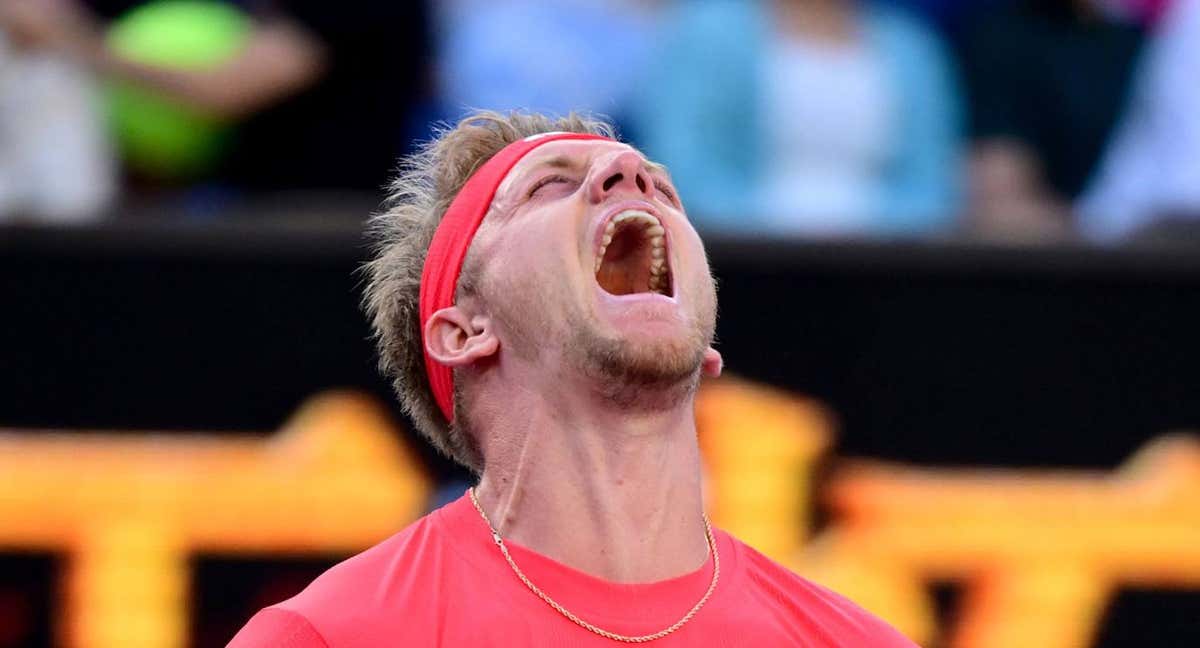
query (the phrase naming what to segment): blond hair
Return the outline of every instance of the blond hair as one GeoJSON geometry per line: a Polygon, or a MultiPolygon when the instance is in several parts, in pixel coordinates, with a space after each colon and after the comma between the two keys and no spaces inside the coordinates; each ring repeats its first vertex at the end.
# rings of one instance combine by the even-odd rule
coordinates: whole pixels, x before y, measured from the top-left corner
{"type": "MultiPolygon", "coordinates": [[[[541,133],[561,131],[613,136],[613,127],[606,122],[573,113],[560,119],[532,113],[479,111],[467,116],[454,126],[441,129],[414,154],[402,160],[382,212],[371,217],[367,230],[374,247],[372,259],[363,267],[368,278],[362,302],[370,320],[379,355],[379,369],[390,379],[403,407],[421,433],[435,448],[477,473],[482,472],[484,461],[463,410],[458,371],[456,376],[454,424],[448,422],[435,401],[426,375],[419,307],[420,282],[427,251],[435,230],[453,199],[474,172],[508,144],[541,133]]],[[[472,292],[470,275],[465,268],[457,289],[460,296],[472,292]]]]}

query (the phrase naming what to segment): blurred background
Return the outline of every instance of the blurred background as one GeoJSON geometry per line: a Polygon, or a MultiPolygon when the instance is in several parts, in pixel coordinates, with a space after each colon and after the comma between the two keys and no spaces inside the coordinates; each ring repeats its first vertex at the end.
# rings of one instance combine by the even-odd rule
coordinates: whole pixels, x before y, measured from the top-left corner
{"type": "Polygon", "coordinates": [[[1200,148],[1200,0],[443,0],[436,2],[281,0],[0,0],[0,646],[222,646],[256,609],[292,595],[324,569],[462,492],[469,478],[418,441],[375,370],[368,328],[359,308],[364,219],[379,206],[397,159],[472,108],[594,112],[614,119],[623,138],[667,165],[707,246],[722,293],[718,343],[735,378],[704,387],[698,413],[714,520],[789,566],[851,595],[929,648],[1200,646],[1200,148]]]}

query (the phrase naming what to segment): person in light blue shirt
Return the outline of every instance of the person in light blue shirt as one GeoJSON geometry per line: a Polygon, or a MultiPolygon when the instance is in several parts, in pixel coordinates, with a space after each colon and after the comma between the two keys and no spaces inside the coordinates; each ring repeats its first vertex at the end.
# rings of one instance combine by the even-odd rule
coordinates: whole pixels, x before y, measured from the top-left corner
{"type": "Polygon", "coordinates": [[[941,232],[954,226],[960,199],[960,97],[949,59],[936,35],[897,9],[842,0],[786,0],[762,1],[708,0],[682,3],[662,22],[667,27],[632,109],[640,142],[650,155],[665,162],[694,211],[699,225],[711,230],[824,236],[919,235],[941,232]]]}
{"type": "Polygon", "coordinates": [[[1175,0],[1165,16],[1161,29],[1150,48],[1135,89],[1133,103],[1108,148],[1098,173],[1076,206],[1082,232],[1090,239],[1102,242],[1120,241],[1161,220],[1189,221],[1192,230],[1200,229],[1200,0],[1175,0]]]}
{"type": "Polygon", "coordinates": [[[445,0],[435,4],[435,20],[439,53],[437,66],[443,111],[453,122],[469,109],[522,110],[562,115],[575,111],[603,114],[621,120],[640,70],[645,66],[654,33],[658,3],[646,0],[445,0]]]}

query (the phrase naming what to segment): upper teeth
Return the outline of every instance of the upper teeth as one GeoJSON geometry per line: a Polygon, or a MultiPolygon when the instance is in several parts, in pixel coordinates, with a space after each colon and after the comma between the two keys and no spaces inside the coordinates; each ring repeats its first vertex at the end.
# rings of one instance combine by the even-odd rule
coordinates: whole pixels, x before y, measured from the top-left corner
{"type": "Polygon", "coordinates": [[[657,290],[664,288],[666,284],[665,231],[657,218],[645,212],[633,210],[629,210],[620,213],[614,217],[607,223],[596,258],[594,272],[599,272],[607,247],[611,243],[618,224],[627,222],[631,224],[639,223],[643,225],[642,235],[649,240],[651,246],[650,253],[650,289],[657,290]]]}

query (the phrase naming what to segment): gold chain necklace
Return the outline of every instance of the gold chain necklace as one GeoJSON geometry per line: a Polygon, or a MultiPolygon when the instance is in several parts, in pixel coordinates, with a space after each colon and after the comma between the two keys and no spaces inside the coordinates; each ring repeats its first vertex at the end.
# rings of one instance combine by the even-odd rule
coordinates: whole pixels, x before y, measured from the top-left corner
{"type": "Polygon", "coordinates": [[[491,523],[478,501],[474,487],[468,492],[472,502],[491,532],[494,541],[515,574],[530,590],[548,605],[571,621],[589,631],[612,640],[629,643],[646,643],[666,636],[676,631],[692,619],[712,595],[715,590],[720,575],[720,563],[716,544],[710,523],[706,515],[702,514],[708,546],[712,554],[714,567],[712,580],[705,594],[682,618],[670,626],[653,634],[637,636],[620,635],[600,628],[581,619],[556,602],[530,581],[515,563],[499,533],[491,523]]]}

